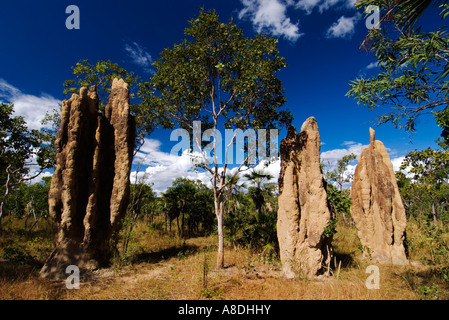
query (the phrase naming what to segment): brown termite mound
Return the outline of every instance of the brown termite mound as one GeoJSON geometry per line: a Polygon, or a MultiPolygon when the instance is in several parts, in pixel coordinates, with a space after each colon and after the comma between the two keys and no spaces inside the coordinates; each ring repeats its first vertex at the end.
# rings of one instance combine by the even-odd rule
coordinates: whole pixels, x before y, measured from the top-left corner
{"type": "Polygon", "coordinates": [[[380,141],[375,139],[375,131],[370,128],[370,145],[363,149],[358,161],[353,180],[351,191],[351,214],[358,230],[358,235],[364,250],[364,256],[375,262],[386,264],[403,265],[409,264],[405,251],[404,245],[406,225],[406,214],[399,191],[392,163],[384,144],[380,141]]]}
{"type": "Polygon", "coordinates": [[[286,278],[293,278],[298,276],[315,277],[323,268],[323,264],[328,264],[331,258],[332,251],[330,245],[330,239],[324,235],[325,228],[329,225],[331,216],[328,205],[325,184],[320,164],[320,136],[315,118],[311,117],[302,124],[301,131],[298,135],[294,127],[290,127],[287,136],[280,143],[281,169],[279,180],[279,204],[277,229],[283,273],[286,278]]]}
{"type": "Polygon", "coordinates": [[[73,94],[71,98],[62,102],[61,121],[55,144],[57,154],[56,159],[56,168],[52,178],[49,194],[49,214],[58,224],[56,246],[40,272],[42,277],[61,279],[67,277],[65,271],[67,266],[74,265],[81,269],[91,270],[105,265],[109,262],[114,246],[113,236],[120,229],[129,199],[129,177],[132,163],[135,134],[135,122],[130,114],[128,85],[121,79],[114,79],[112,85],[108,103],[103,114],[99,109],[98,97],[95,88],[81,88],[79,94],[73,94]]]}

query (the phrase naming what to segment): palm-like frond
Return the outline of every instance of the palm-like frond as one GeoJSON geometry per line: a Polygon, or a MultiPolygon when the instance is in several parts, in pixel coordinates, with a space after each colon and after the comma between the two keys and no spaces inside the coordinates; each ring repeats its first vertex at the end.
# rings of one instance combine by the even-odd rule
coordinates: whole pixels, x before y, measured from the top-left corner
{"type": "Polygon", "coordinates": [[[447,0],[444,1],[440,0],[435,1],[429,0],[404,0],[402,1],[397,1],[397,10],[395,11],[402,13],[402,20],[398,22],[406,29],[412,28],[416,23],[418,19],[428,7],[432,4],[437,5],[443,2],[447,3],[447,0]]]}
{"type": "Polygon", "coordinates": [[[394,20],[399,25],[407,30],[413,27],[419,18],[430,5],[437,6],[448,2],[448,0],[378,0],[357,0],[356,5],[357,9],[361,9],[371,5],[379,6],[383,12],[381,19],[383,21],[394,20]]]}

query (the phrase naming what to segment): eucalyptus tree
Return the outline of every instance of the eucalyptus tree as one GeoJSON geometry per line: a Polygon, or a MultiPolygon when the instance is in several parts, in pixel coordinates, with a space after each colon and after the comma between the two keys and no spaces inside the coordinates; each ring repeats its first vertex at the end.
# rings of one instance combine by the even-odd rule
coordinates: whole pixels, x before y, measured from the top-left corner
{"type": "Polygon", "coordinates": [[[417,150],[407,153],[401,165],[400,170],[404,171],[409,170],[409,178],[402,171],[398,172],[399,185],[401,186],[402,195],[409,209],[424,207],[431,215],[434,223],[437,224],[437,219],[443,212],[447,212],[448,206],[449,166],[449,150],[436,150],[428,148],[420,151],[417,150]]]}
{"type": "Polygon", "coordinates": [[[449,6],[448,1],[410,0],[401,1],[381,0],[360,0],[356,3],[358,8],[365,8],[371,5],[377,6],[382,15],[377,27],[370,29],[361,47],[375,54],[380,72],[375,76],[369,78],[361,77],[350,82],[350,88],[347,95],[355,98],[359,104],[363,104],[371,110],[381,107],[388,107],[387,111],[377,118],[379,124],[390,122],[399,128],[403,128],[410,132],[415,131],[416,120],[424,114],[433,113],[436,122],[442,129],[441,137],[443,138],[442,144],[447,146],[449,139],[449,111],[448,107],[449,99],[449,37],[445,26],[426,32],[419,24],[419,18],[429,7],[438,5],[441,11],[440,15],[443,20],[449,13],[449,6]]]}
{"type": "Polygon", "coordinates": [[[17,186],[24,181],[33,179],[45,169],[46,163],[42,153],[38,150],[42,142],[39,130],[29,130],[22,116],[14,116],[14,105],[1,103],[0,106],[0,189],[1,193],[0,198],[0,235],[2,231],[1,224],[1,220],[5,212],[5,204],[13,186],[17,186]],[[30,169],[30,165],[36,165],[40,167],[37,174],[33,177],[29,177],[30,169]]]}
{"type": "MultiPolygon", "coordinates": [[[[206,158],[202,148],[202,142],[195,138],[192,144],[203,155],[198,164],[202,168],[210,173],[214,194],[214,205],[217,221],[219,241],[218,245],[217,268],[224,267],[223,210],[226,197],[226,178],[231,160],[229,150],[235,145],[237,132],[252,129],[274,129],[289,125],[291,121],[291,113],[280,109],[286,101],[282,84],[276,74],[286,66],[285,59],[279,55],[276,39],[263,34],[252,37],[245,37],[242,30],[232,21],[226,23],[220,22],[217,12],[201,10],[198,16],[188,22],[190,26],[185,31],[186,39],[162,51],[158,60],[153,64],[156,71],[147,86],[148,105],[155,109],[159,115],[186,130],[194,130],[194,121],[201,121],[203,128],[212,129],[213,144],[212,157],[206,158]],[[219,140],[219,128],[235,130],[231,140],[226,142],[224,155],[224,159],[220,159],[219,140]]],[[[247,154],[233,174],[237,174],[249,165],[247,154]]]]}

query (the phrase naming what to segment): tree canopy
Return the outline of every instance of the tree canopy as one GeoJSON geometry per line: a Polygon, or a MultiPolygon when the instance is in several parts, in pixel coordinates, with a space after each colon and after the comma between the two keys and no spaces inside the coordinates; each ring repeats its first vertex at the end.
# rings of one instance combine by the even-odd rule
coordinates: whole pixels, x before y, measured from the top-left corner
{"type": "Polygon", "coordinates": [[[29,130],[22,116],[14,116],[14,106],[11,104],[2,104],[0,106],[0,189],[1,193],[0,204],[0,232],[1,230],[1,219],[4,213],[5,203],[10,192],[12,186],[18,185],[23,181],[32,177],[25,177],[29,174],[31,165],[35,165],[42,168],[46,168],[45,154],[41,152],[39,148],[42,142],[39,130],[29,130]]]}
{"type": "MultiPolygon", "coordinates": [[[[379,124],[390,122],[399,128],[403,128],[410,132],[415,131],[417,119],[423,115],[431,112],[434,116],[437,124],[442,128],[443,143],[447,144],[449,138],[448,134],[449,114],[448,104],[449,100],[449,37],[444,26],[432,31],[423,31],[418,24],[418,18],[429,6],[432,1],[387,1],[359,0],[357,7],[361,8],[370,5],[377,5],[383,14],[378,29],[371,28],[362,46],[369,51],[374,53],[381,71],[378,75],[368,78],[363,77],[352,80],[347,95],[355,98],[359,104],[363,104],[371,110],[381,107],[390,107],[390,110],[379,116],[377,120],[379,124]]],[[[443,19],[447,16],[449,8],[445,1],[435,1],[440,4],[441,14],[443,19]]]]}
{"type": "Polygon", "coordinates": [[[186,39],[170,48],[165,49],[155,63],[156,73],[148,84],[150,103],[163,113],[175,124],[183,128],[193,129],[193,120],[202,120],[205,124],[215,122],[221,117],[225,128],[277,128],[275,124],[288,125],[291,120],[291,113],[277,110],[285,103],[281,81],[276,77],[276,73],[286,66],[285,59],[279,56],[276,39],[265,35],[257,35],[253,38],[244,37],[243,32],[231,20],[228,24],[220,22],[218,15],[215,11],[206,12],[202,9],[198,17],[189,21],[190,27],[185,30],[186,39]]]}
{"type": "MultiPolygon", "coordinates": [[[[210,166],[204,155],[199,165],[211,174],[214,194],[215,213],[218,221],[219,251],[217,262],[218,267],[224,267],[222,217],[226,191],[227,178],[228,150],[235,144],[235,134],[226,148],[224,160],[218,158],[217,128],[248,130],[286,127],[291,123],[291,113],[281,109],[286,100],[281,82],[276,75],[286,64],[285,59],[279,55],[276,39],[265,35],[256,35],[252,38],[246,37],[233,21],[226,23],[221,22],[215,10],[207,12],[202,9],[197,17],[189,21],[189,27],[185,31],[186,39],[163,51],[154,65],[156,72],[146,86],[141,86],[148,92],[144,96],[147,100],[147,104],[156,109],[156,113],[173,126],[177,125],[187,130],[194,130],[194,121],[201,121],[202,129],[213,129],[213,162],[210,166]],[[218,167],[223,162],[223,168],[218,167]]],[[[201,141],[194,141],[194,145],[202,152],[201,141]]],[[[244,160],[234,174],[238,173],[246,162],[244,160]]]]}
{"type": "MultiPolygon", "coordinates": [[[[95,63],[88,62],[87,58],[79,61],[76,65],[72,67],[74,78],[64,81],[64,89],[63,93],[68,97],[74,93],[78,93],[81,87],[86,87],[95,86],[99,97],[99,108],[102,112],[108,101],[113,79],[116,78],[121,78],[129,85],[130,106],[131,114],[135,117],[137,133],[136,136],[135,150],[138,151],[144,142],[144,138],[153,132],[158,125],[166,125],[162,122],[162,118],[157,115],[154,108],[147,104],[143,96],[147,92],[141,89],[145,84],[140,77],[129,71],[124,68],[120,67],[118,63],[114,63],[109,60],[105,61],[98,61],[95,63]]],[[[56,115],[51,116],[47,114],[47,121],[54,123],[55,132],[57,130],[60,121],[58,116],[59,110],[57,110],[56,115]]]]}
{"type": "Polygon", "coordinates": [[[398,182],[405,205],[409,214],[420,218],[425,217],[432,217],[435,224],[438,218],[443,218],[446,222],[449,218],[449,205],[448,201],[449,187],[449,151],[429,149],[409,152],[405,157],[398,173],[397,174],[398,182]]]}

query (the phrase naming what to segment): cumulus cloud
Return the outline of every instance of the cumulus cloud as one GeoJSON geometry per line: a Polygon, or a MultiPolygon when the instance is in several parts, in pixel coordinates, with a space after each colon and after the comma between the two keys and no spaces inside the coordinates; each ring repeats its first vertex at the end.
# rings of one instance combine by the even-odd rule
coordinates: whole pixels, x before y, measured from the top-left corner
{"type": "MultiPolygon", "coordinates": [[[[400,167],[405,158],[405,156],[401,156],[391,159],[391,163],[392,161],[394,171],[396,172],[400,171],[400,167]]],[[[410,173],[411,167],[408,167],[401,171],[406,174],[406,176],[410,177],[412,176],[410,173]]]]}
{"type": "MultiPolygon", "coordinates": [[[[241,0],[243,7],[239,12],[239,19],[247,18],[252,22],[254,27],[257,32],[266,32],[276,36],[282,37],[293,42],[297,41],[304,33],[299,32],[299,21],[295,23],[290,18],[287,13],[287,9],[299,10],[308,15],[312,13],[315,8],[321,13],[330,9],[341,10],[349,10],[354,9],[356,0],[241,0]]],[[[355,17],[348,17],[343,16],[333,25],[328,30],[326,34],[327,38],[344,38],[352,35],[355,23],[361,18],[361,13],[356,13],[355,17]]]]}
{"type": "MultiPolygon", "coordinates": [[[[153,184],[153,190],[159,194],[165,191],[172,183],[177,178],[184,178],[192,180],[199,180],[211,189],[212,187],[211,174],[207,171],[195,169],[192,157],[198,156],[198,154],[189,154],[188,150],[179,155],[173,155],[169,153],[161,151],[161,142],[154,139],[146,139],[145,143],[135,157],[133,169],[131,173],[131,183],[142,183],[153,184]],[[137,168],[140,162],[140,167],[138,171],[137,168]]],[[[358,158],[363,148],[369,146],[353,141],[345,141],[340,145],[343,147],[322,152],[320,156],[322,163],[326,164],[325,172],[335,169],[338,161],[344,156],[354,153],[358,158]]],[[[280,158],[270,162],[264,160],[254,166],[254,170],[262,170],[274,177],[266,183],[277,183],[280,172],[280,158]]],[[[248,182],[244,175],[245,173],[249,173],[252,168],[242,166],[241,170],[245,170],[236,174],[240,177],[240,183],[246,183],[248,186],[248,182]]],[[[345,175],[353,175],[357,164],[357,159],[348,164],[345,175]]],[[[391,159],[395,171],[398,171],[404,157],[400,156],[391,159]]],[[[227,172],[232,175],[238,170],[238,166],[228,167],[227,172]]],[[[351,187],[351,183],[347,183],[342,187],[347,188],[351,187]]],[[[223,167],[219,167],[219,172],[223,171],[223,167]]],[[[395,154],[390,150],[389,154],[395,154]]],[[[409,173],[406,169],[404,173],[409,173]]]]}
{"type": "Polygon", "coordinates": [[[154,71],[151,67],[153,60],[151,56],[146,50],[144,47],[135,42],[130,42],[132,43],[125,43],[124,45],[124,49],[128,55],[131,59],[132,63],[133,63],[141,67],[145,72],[151,73],[154,71]]]}
{"type": "Polygon", "coordinates": [[[341,8],[347,8],[345,9],[354,8],[355,0],[300,0],[295,4],[296,8],[303,10],[307,14],[311,14],[314,8],[318,8],[319,12],[321,13],[329,9],[334,7],[341,8]]]}
{"type": "Polygon", "coordinates": [[[247,179],[243,177],[245,173],[250,173],[251,171],[250,170],[262,171],[263,172],[272,176],[272,178],[268,180],[265,181],[265,183],[277,183],[279,178],[280,170],[280,159],[277,159],[270,162],[266,160],[264,160],[260,162],[256,165],[255,166],[247,171],[239,173],[239,177],[240,176],[242,181],[246,183],[248,183],[247,179]]]}
{"type": "Polygon", "coordinates": [[[271,0],[241,0],[244,7],[239,11],[239,19],[249,18],[253,24],[257,32],[267,32],[273,35],[282,37],[293,42],[297,41],[303,34],[299,32],[298,22],[294,24],[286,14],[287,7],[293,4],[293,1],[271,0]]]}
{"type": "Polygon", "coordinates": [[[341,0],[325,0],[327,1],[321,1],[323,2],[319,5],[319,9],[321,13],[322,12],[329,9],[330,8],[341,2],[341,0]]]}
{"type": "Polygon", "coordinates": [[[345,1],[345,6],[348,8],[354,8],[355,10],[355,7],[357,0],[343,0],[344,3],[345,1]]]}
{"type": "Polygon", "coordinates": [[[364,68],[368,69],[372,69],[377,68],[379,67],[379,63],[376,61],[377,62],[373,62],[369,64],[364,68]]]}
{"type": "Polygon", "coordinates": [[[334,165],[336,164],[338,160],[342,159],[343,157],[352,153],[358,156],[361,154],[362,148],[367,147],[367,145],[363,145],[362,143],[358,143],[351,141],[347,141],[342,144],[346,148],[339,148],[326,151],[321,153],[321,162],[322,162],[327,165],[334,165]]]}
{"type": "Polygon", "coordinates": [[[145,142],[134,158],[134,161],[130,179],[132,183],[145,183],[153,185],[153,190],[158,193],[164,192],[172,183],[177,178],[184,178],[192,180],[199,180],[209,187],[212,187],[211,178],[211,174],[207,171],[195,167],[195,159],[201,156],[199,152],[190,152],[186,150],[180,155],[162,151],[161,148],[162,145],[160,141],[153,139],[145,139],[145,142]]]}
{"type": "Polygon", "coordinates": [[[358,13],[352,17],[348,17],[342,16],[333,24],[332,24],[326,32],[326,37],[329,38],[351,38],[354,33],[356,23],[361,19],[362,15],[358,13]]]}
{"type": "Polygon", "coordinates": [[[10,84],[5,79],[0,79],[0,102],[14,104],[14,111],[16,116],[22,116],[26,122],[29,129],[39,129],[44,127],[41,123],[47,112],[51,113],[55,109],[59,109],[59,105],[61,101],[49,95],[44,93],[39,96],[31,95],[23,93],[21,90],[10,84]]]}
{"type": "MultiPolygon", "coordinates": [[[[172,183],[177,178],[184,178],[192,180],[199,180],[211,189],[212,187],[212,175],[207,171],[203,169],[196,169],[193,161],[201,155],[197,152],[190,153],[187,149],[180,155],[167,153],[161,150],[162,145],[160,141],[153,139],[146,139],[144,144],[134,158],[133,168],[131,174],[131,183],[145,183],[153,185],[153,190],[159,194],[165,191],[172,183]]],[[[254,167],[257,170],[263,170],[274,177],[269,182],[277,182],[280,170],[280,159],[270,162],[266,161],[262,161],[254,167]]],[[[245,182],[244,174],[250,172],[248,167],[242,166],[237,174],[241,179],[241,183],[245,182]]],[[[232,166],[228,166],[227,174],[234,175],[240,168],[237,164],[232,166]]],[[[222,172],[223,168],[221,165],[217,171],[222,172]]]]}
{"type": "Polygon", "coordinates": [[[133,170],[131,173],[131,183],[145,183],[152,184],[155,191],[159,193],[165,191],[167,187],[171,185],[174,180],[179,177],[187,178],[187,176],[192,174],[194,167],[191,158],[187,152],[184,152],[182,156],[178,156],[167,153],[160,150],[161,142],[154,139],[145,139],[144,143],[134,158],[133,170]]]}
{"type": "MultiPolygon", "coordinates": [[[[351,154],[355,154],[358,158],[361,153],[363,148],[368,146],[352,141],[344,141],[341,145],[345,148],[339,148],[326,151],[320,154],[321,161],[325,166],[324,172],[328,172],[334,170],[337,166],[337,162],[345,156],[351,154]]],[[[347,165],[344,175],[346,177],[354,174],[357,160],[355,160],[347,165]]],[[[342,188],[349,188],[352,184],[345,183],[342,188]]]]}
{"type": "Polygon", "coordinates": [[[296,8],[304,10],[306,13],[307,14],[311,14],[314,8],[318,6],[322,0],[301,0],[296,3],[296,8]]]}

